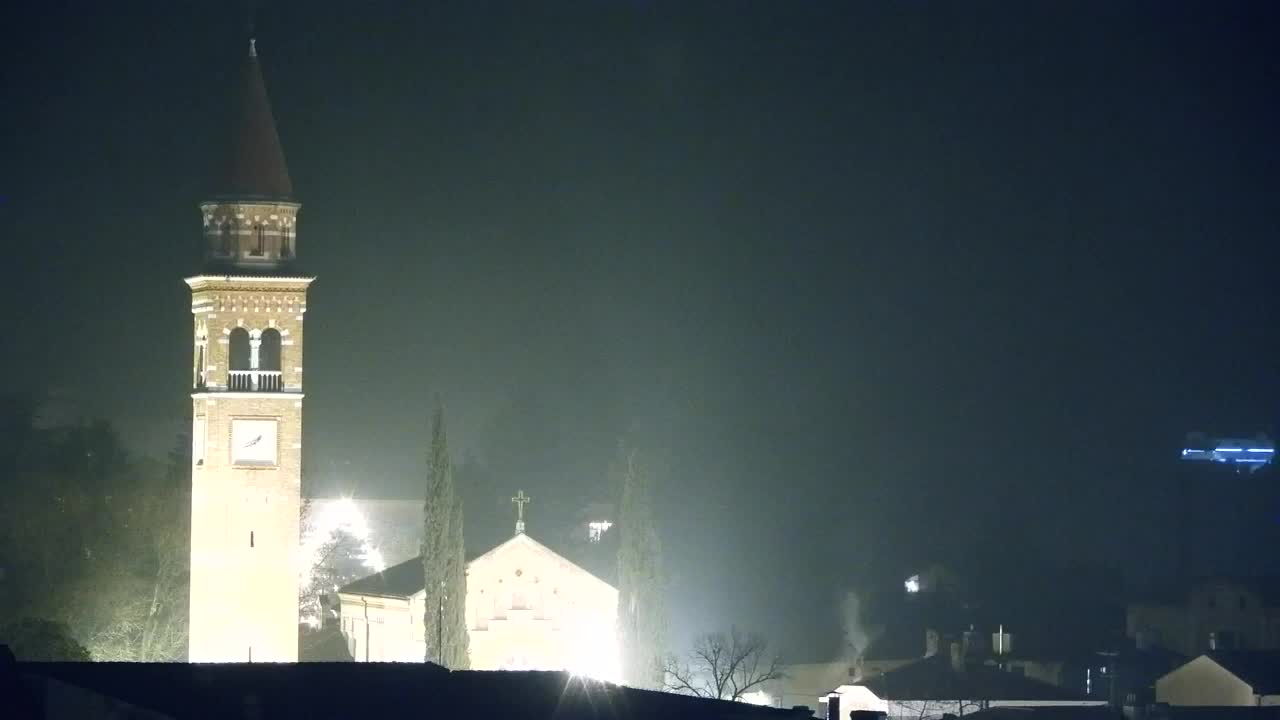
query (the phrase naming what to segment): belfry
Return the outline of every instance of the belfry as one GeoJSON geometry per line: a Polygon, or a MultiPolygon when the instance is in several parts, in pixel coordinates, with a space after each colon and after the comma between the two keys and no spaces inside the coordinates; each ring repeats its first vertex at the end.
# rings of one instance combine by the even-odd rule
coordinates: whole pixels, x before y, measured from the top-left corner
{"type": "Polygon", "coordinates": [[[200,204],[203,226],[204,265],[201,273],[185,279],[191,290],[194,325],[192,380],[193,416],[189,658],[191,662],[296,662],[298,655],[298,571],[303,389],[303,324],[308,286],[313,279],[289,272],[299,252],[297,229],[298,210],[253,40],[241,70],[231,140],[209,198],[200,204]]]}

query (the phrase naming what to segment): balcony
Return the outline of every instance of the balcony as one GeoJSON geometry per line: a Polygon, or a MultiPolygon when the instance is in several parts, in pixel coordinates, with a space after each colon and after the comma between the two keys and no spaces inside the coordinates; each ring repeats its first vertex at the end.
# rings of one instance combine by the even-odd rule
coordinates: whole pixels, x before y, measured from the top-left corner
{"type": "Polygon", "coordinates": [[[228,391],[239,392],[283,392],[282,372],[277,370],[230,370],[228,380],[228,391]]]}

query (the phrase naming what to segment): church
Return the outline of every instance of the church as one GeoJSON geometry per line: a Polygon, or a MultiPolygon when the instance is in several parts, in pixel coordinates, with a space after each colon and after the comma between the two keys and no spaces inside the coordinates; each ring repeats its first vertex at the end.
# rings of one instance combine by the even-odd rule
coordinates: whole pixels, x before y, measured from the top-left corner
{"type": "MultiPolygon", "coordinates": [[[[189,659],[193,662],[297,662],[298,654],[304,319],[312,276],[297,272],[299,204],[295,198],[253,39],[249,40],[232,109],[235,120],[223,164],[201,209],[204,259],[197,273],[188,277],[193,323],[191,366],[192,442],[189,659]]],[[[564,670],[612,681],[620,678],[615,628],[617,589],[526,534],[523,507],[529,500],[522,491],[514,499],[518,517],[513,537],[468,562],[465,607],[472,669],[564,670]]],[[[424,661],[424,572],[421,558],[413,558],[339,589],[341,629],[352,657],[359,661],[424,661]]],[[[595,543],[609,523],[595,522],[591,530],[595,543]]]]}
{"type": "MultiPolygon", "coordinates": [[[[513,537],[468,562],[465,612],[472,670],[560,670],[612,681],[621,678],[615,628],[618,590],[526,534],[522,508],[529,500],[521,491],[515,498],[518,517],[513,537]]],[[[339,589],[340,627],[352,657],[359,662],[422,662],[425,656],[424,619],[424,571],[422,557],[415,557],[339,589]]]]}

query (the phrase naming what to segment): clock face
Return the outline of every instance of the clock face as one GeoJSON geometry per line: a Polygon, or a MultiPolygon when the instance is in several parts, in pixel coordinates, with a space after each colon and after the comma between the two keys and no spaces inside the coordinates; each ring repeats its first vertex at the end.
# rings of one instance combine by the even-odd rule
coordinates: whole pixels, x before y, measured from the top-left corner
{"type": "Polygon", "coordinates": [[[277,421],[273,419],[235,419],[232,423],[232,463],[239,465],[260,465],[273,466],[277,464],[277,421]]]}

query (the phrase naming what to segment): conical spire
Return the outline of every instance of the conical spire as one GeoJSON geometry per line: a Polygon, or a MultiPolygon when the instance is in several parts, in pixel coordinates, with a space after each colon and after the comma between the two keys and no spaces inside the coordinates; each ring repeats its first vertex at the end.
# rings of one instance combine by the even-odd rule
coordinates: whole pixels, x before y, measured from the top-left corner
{"type": "Polygon", "coordinates": [[[254,39],[250,39],[248,53],[243,66],[238,96],[232,99],[238,105],[232,108],[231,142],[227,149],[220,175],[215,180],[213,191],[217,196],[253,199],[275,199],[286,200],[292,198],[292,187],[257,55],[254,39]]]}

